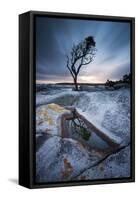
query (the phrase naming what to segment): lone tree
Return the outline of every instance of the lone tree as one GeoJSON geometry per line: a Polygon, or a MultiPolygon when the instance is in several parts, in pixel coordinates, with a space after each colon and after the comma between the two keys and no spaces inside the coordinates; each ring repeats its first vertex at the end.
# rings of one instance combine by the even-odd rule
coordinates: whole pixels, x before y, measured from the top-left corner
{"type": "Polygon", "coordinates": [[[77,91],[79,90],[77,81],[78,75],[82,66],[86,65],[92,62],[94,59],[96,52],[96,47],[95,49],[96,43],[93,37],[91,36],[88,37],[84,39],[85,40],[81,42],[77,45],[73,45],[70,55],[71,56],[67,56],[67,67],[71,75],[72,75],[75,87],[76,92],[77,91]]]}

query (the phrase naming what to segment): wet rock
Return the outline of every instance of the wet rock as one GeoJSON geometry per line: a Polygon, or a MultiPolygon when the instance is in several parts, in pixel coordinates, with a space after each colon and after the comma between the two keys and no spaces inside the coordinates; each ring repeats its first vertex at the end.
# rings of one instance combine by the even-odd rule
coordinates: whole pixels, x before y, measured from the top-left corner
{"type": "Polygon", "coordinates": [[[94,151],[93,152],[89,152],[82,144],[72,139],[66,138],[62,138],[55,136],[54,136],[49,139],[45,141],[45,142],[36,154],[36,181],[39,182],[44,182],[65,181],[70,180],[74,177],[78,175],[84,170],[88,168],[89,166],[93,165],[101,159],[102,159],[102,156],[94,151]]]}
{"type": "Polygon", "coordinates": [[[131,168],[130,170],[131,163],[130,158],[130,146],[128,146],[116,153],[111,155],[106,159],[102,162],[94,167],[92,167],[83,172],[82,174],[77,177],[77,179],[81,180],[84,179],[89,180],[104,179],[117,178],[121,178],[130,177],[131,173],[130,172],[131,168]]]}

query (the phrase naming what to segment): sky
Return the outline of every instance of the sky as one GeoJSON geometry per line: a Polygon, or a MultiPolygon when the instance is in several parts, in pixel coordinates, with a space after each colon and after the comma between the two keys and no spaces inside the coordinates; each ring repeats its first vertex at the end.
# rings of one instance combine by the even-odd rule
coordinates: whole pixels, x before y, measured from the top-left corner
{"type": "Polygon", "coordinates": [[[95,60],[89,64],[82,67],[80,73],[78,77],[78,82],[87,83],[104,83],[107,79],[112,80],[117,80],[121,79],[123,75],[130,72],[130,24],[126,22],[97,21],[91,20],[78,20],[74,19],[52,18],[37,16],[36,19],[36,83],[50,83],[69,82],[73,82],[71,75],[66,66],[66,56],[70,54],[73,44],[77,44],[84,40],[87,36],[93,36],[96,43],[96,48],[97,50],[95,60]]]}

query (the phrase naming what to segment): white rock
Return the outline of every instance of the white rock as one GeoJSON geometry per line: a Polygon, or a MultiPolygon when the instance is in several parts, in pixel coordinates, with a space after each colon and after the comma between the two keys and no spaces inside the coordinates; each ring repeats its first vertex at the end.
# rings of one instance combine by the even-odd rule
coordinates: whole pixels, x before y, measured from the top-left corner
{"type": "Polygon", "coordinates": [[[128,146],[116,153],[111,155],[106,159],[102,162],[96,166],[94,167],[92,167],[84,172],[79,176],[78,175],[77,179],[89,180],[106,179],[117,178],[121,178],[130,177],[131,173],[131,167],[130,150],[130,146],[128,146]]]}
{"type": "Polygon", "coordinates": [[[79,174],[90,166],[94,164],[103,157],[100,156],[102,155],[96,154],[96,152],[91,153],[83,146],[78,142],[72,139],[65,138],[63,139],[59,137],[55,136],[54,136],[49,139],[45,141],[43,145],[36,154],[36,181],[39,182],[51,182],[58,181],[71,180],[71,179],[79,174]]]}

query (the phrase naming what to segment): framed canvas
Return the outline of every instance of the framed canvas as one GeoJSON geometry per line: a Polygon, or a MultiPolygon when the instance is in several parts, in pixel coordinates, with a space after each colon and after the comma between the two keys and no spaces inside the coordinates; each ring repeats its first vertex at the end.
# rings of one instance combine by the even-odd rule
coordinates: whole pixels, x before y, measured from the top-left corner
{"type": "Polygon", "coordinates": [[[134,75],[135,63],[135,19],[131,17],[125,17],[105,16],[43,12],[31,11],[19,15],[19,184],[26,187],[31,188],[96,184],[115,183],[134,182],[135,178],[135,89],[135,79],[134,75]]]}

